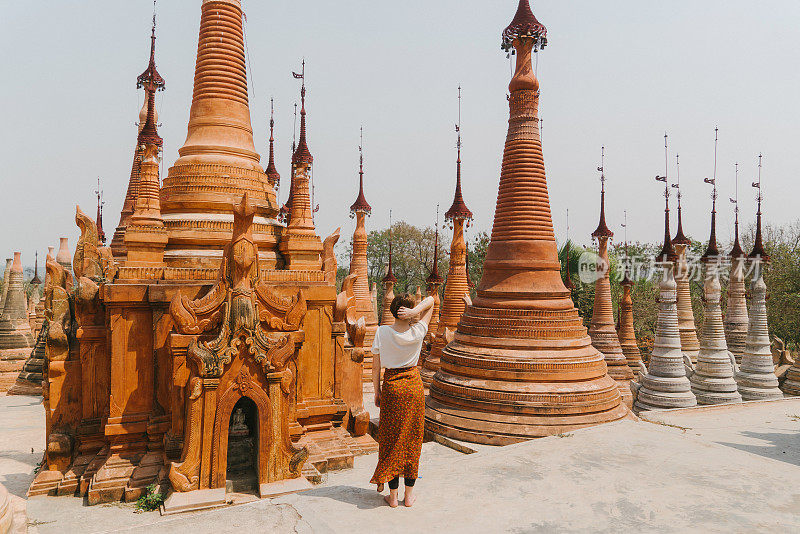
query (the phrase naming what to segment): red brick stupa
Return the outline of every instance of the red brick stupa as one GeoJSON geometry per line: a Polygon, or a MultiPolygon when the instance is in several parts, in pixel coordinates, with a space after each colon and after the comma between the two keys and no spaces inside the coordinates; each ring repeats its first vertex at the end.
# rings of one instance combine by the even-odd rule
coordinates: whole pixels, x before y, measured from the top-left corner
{"type": "Polygon", "coordinates": [[[477,296],[464,312],[454,337],[441,356],[441,368],[434,377],[426,404],[426,427],[432,433],[473,442],[502,445],[554,434],[624,418],[631,412],[623,405],[617,384],[609,377],[603,356],[593,346],[560,275],[560,267],[551,216],[538,122],[539,83],[532,70],[532,52],[546,44],[546,29],[532,14],[528,0],[520,0],[517,15],[503,33],[503,48],[516,50],[516,70],[509,88],[510,117],[492,233],[477,296]]]}

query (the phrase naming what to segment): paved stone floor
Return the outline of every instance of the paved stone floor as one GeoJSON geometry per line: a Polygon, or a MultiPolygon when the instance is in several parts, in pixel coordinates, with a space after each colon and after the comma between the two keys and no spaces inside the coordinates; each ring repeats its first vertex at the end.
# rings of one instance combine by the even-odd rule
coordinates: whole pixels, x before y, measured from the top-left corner
{"type": "MultiPolygon", "coordinates": [[[[27,501],[31,532],[184,532],[192,534],[238,532],[360,533],[457,532],[720,532],[790,532],[800,528],[800,398],[739,406],[645,414],[652,422],[621,422],[503,448],[481,448],[477,454],[464,455],[435,443],[425,444],[418,490],[419,502],[411,509],[386,507],[368,482],[376,460],[374,455],[358,458],[354,469],[328,475],[323,485],[305,493],[186,515],[162,517],[156,513],[134,514],[132,505],[118,504],[87,507],[77,498],[38,498],[27,501]]],[[[0,397],[0,481],[13,493],[23,495],[41,453],[43,415],[38,401],[19,397],[0,397]]]]}

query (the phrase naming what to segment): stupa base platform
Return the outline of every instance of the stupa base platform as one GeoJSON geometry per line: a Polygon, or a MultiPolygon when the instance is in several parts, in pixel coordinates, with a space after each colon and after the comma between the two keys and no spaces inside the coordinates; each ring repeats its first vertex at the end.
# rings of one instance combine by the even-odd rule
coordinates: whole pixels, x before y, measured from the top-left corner
{"type": "Polygon", "coordinates": [[[647,376],[642,379],[642,386],[638,388],[636,400],[634,404],[634,412],[682,408],[690,408],[697,405],[697,401],[690,388],[689,382],[686,377],[671,377],[673,378],[647,376]]]}
{"type": "Polygon", "coordinates": [[[742,402],[742,398],[738,391],[737,385],[733,378],[698,377],[696,373],[690,380],[691,384],[691,388],[696,398],[698,405],[712,405],[738,403],[742,402]]]}
{"type": "Polygon", "coordinates": [[[556,413],[544,414],[503,414],[474,411],[442,404],[429,396],[426,400],[425,423],[427,432],[458,440],[488,445],[505,445],[517,443],[532,439],[567,433],[574,430],[611,422],[626,418],[635,419],[635,415],[622,403],[610,410],[593,413],[561,415],[556,413]]]}
{"type": "Polygon", "coordinates": [[[780,390],[777,377],[774,373],[740,373],[736,374],[736,380],[739,392],[745,401],[771,400],[783,398],[783,392],[780,390]]]}
{"type": "Polygon", "coordinates": [[[615,379],[619,391],[622,398],[622,402],[631,410],[633,406],[633,396],[630,383],[632,381],[629,379],[623,379],[621,380],[615,379]]]}

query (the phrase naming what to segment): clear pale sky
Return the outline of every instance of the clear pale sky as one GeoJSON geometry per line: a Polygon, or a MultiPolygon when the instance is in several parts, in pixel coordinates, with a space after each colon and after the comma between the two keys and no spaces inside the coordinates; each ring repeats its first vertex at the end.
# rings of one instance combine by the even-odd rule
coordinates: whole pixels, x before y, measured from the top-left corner
{"type": "MultiPolygon", "coordinates": [[[[670,178],[675,176],[674,155],[680,153],[686,234],[703,240],[708,234],[709,188],[702,180],[713,172],[714,126],[719,126],[720,240],[732,234],[733,163],[739,160],[742,224],[753,222],[757,155],[762,151],[766,220],[780,225],[797,220],[799,89],[800,1],[674,0],[667,2],[533,0],[533,11],[548,28],[549,44],[539,57],[544,152],[557,237],[566,236],[565,212],[569,207],[572,238],[587,244],[598,214],[600,146],[606,145],[607,221],[621,241],[623,208],[628,210],[630,240],[657,241],[662,235],[663,196],[653,176],[664,173],[663,134],[670,134],[670,178]]],[[[293,105],[299,98],[299,85],[290,74],[307,58],[309,144],[315,159],[317,229],[323,237],[341,224],[344,243],[354,230],[347,211],[357,194],[358,126],[365,125],[366,195],[374,210],[367,229],[386,226],[390,207],[396,220],[431,226],[439,202],[442,214],[451,204],[455,175],[455,133],[458,84],[463,84],[463,185],[465,201],[475,214],[474,231],[491,228],[507,121],[506,89],[510,76],[509,62],[500,48],[500,33],[513,17],[518,0],[294,1],[244,0],[249,55],[251,108],[256,146],[267,157],[269,97],[276,98],[277,164],[284,180],[280,200],[287,196],[293,105]]],[[[135,87],[136,77],[148,64],[151,0],[59,2],[31,0],[3,3],[0,31],[3,115],[0,142],[2,193],[0,200],[0,257],[21,249],[25,265],[64,234],[74,248],[78,233],[73,218],[76,203],[93,215],[95,182],[100,176],[107,201],[103,226],[110,236],[117,223],[128,180],[142,95],[135,87]]],[[[159,1],[157,66],[168,87],[158,98],[166,174],[187,134],[201,0],[159,1]]]]}

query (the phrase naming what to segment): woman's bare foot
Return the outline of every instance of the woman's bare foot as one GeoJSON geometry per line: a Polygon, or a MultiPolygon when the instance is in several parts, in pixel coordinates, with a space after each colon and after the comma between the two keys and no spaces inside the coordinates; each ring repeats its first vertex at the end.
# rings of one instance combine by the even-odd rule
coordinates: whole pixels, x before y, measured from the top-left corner
{"type": "Polygon", "coordinates": [[[394,508],[398,507],[399,503],[398,501],[397,490],[390,490],[390,494],[384,497],[385,502],[391,507],[394,508]]]}
{"type": "Polygon", "coordinates": [[[378,485],[377,483],[377,492],[381,494],[384,489],[384,485],[383,483],[379,483],[378,485]]]}
{"type": "Polygon", "coordinates": [[[413,487],[405,486],[404,505],[407,507],[412,507],[416,500],[416,498],[413,494],[413,487]]]}

